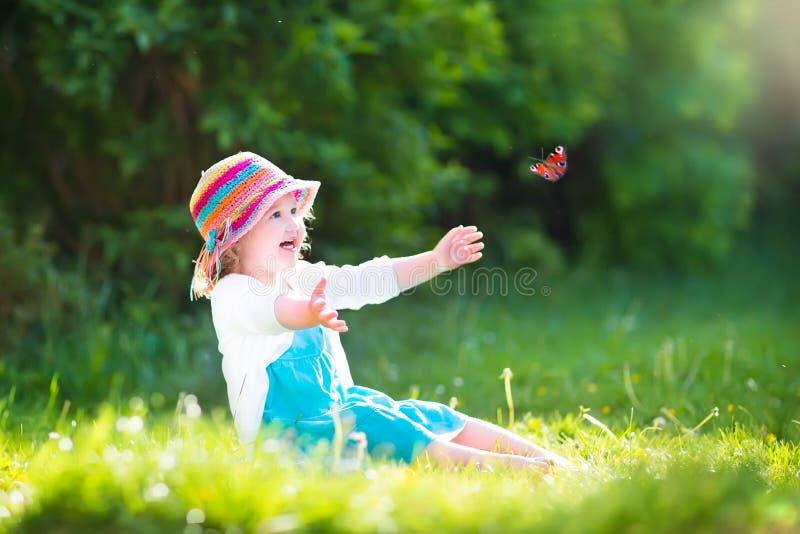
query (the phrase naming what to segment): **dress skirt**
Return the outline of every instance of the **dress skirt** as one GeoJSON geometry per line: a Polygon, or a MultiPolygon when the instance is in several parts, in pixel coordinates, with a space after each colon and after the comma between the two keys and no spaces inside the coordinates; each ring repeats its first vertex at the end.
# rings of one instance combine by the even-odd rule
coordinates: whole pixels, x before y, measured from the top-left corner
{"type": "Polygon", "coordinates": [[[321,326],[308,329],[296,331],[292,345],[266,369],[270,383],[262,421],[266,424],[278,424],[283,430],[291,429],[299,446],[304,448],[322,440],[333,441],[335,432],[335,416],[339,417],[346,439],[350,432],[362,432],[367,438],[367,449],[371,456],[403,461],[409,463],[435,438],[451,440],[465,427],[467,416],[440,403],[412,399],[395,400],[380,391],[360,386],[343,387],[337,375],[333,359],[321,326]]]}

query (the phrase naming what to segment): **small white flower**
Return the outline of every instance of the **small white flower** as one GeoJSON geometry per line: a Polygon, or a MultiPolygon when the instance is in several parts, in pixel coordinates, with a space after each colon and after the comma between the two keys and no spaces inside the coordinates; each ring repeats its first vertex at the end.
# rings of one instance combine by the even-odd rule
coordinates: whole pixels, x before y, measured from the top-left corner
{"type": "Polygon", "coordinates": [[[56,440],[60,438],[61,437],[60,434],[54,431],[52,432],[50,432],[49,435],[48,434],[50,440],[56,440]]]}
{"type": "Polygon", "coordinates": [[[196,395],[192,394],[187,394],[184,398],[184,406],[188,407],[193,405],[197,405],[198,403],[198,399],[196,395]]]}
{"type": "Polygon", "coordinates": [[[196,404],[191,404],[186,406],[186,415],[191,419],[197,419],[201,417],[202,411],[200,405],[196,404]]]}
{"type": "Polygon", "coordinates": [[[63,437],[58,441],[58,446],[61,451],[69,451],[73,449],[73,444],[72,440],[68,437],[63,437]]]}

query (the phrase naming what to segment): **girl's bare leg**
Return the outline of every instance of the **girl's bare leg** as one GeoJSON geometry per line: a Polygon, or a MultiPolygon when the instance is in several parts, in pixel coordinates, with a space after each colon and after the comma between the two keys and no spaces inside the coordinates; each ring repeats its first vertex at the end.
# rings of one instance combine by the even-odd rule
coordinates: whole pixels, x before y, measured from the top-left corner
{"type": "Polygon", "coordinates": [[[487,451],[524,456],[549,462],[557,467],[573,467],[571,463],[562,457],[543,448],[530,441],[519,436],[510,431],[498,426],[476,418],[469,418],[463,430],[451,440],[453,443],[487,451]]]}
{"type": "Polygon", "coordinates": [[[422,452],[421,456],[426,456],[438,465],[449,467],[475,465],[479,467],[490,465],[500,465],[509,466],[518,471],[530,471],[546,473],[551,469],[551,463],[537,458],[525,456],[492,452],[475,448],[444,440],[434,439],[422,452]]]}

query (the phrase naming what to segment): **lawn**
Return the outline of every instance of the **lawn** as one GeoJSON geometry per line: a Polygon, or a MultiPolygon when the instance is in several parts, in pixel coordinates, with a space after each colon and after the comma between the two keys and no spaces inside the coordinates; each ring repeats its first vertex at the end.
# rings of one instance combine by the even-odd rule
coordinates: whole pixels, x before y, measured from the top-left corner
{"type": "Polygon", "coordinates": [[[508,426],[548,446],[582,466],[579,471],[539,477],[501,469],[445,471],[421,462],[408,466],[375,463],[347,446],[341,455],[322,447],[304,458],[272,438],[260,443],[252,459],[238,447],[226,405],[214,387],[177,396],[142,394],[89,406],[74,406],[54,387],[36,403],[21,403],[9,392],[0,402],[0,528],[30,532],[268,532],[305,531],[674,532],[793,532],[800,529],[800,380],[798,287],[789,282],[798,262],[786,258],[766,265],[755,250],[722,273],[658,275],[586,268],[558,278],[538,277],[533,296],[490,286],[458,288],[457,278],[448,294],[427,287],[376,308],[343,313],[351,328],[343,338],[355,380],[399,397],[417,397],[455,404],[466,413],[508,426]],[[501,372],[512,370],[513,424],[501,372]]]}

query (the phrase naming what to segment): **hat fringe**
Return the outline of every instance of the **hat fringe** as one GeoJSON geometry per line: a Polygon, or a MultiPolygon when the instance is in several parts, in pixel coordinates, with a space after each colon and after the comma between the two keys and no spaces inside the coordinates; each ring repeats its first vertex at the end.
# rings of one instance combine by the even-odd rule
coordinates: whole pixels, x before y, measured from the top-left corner
{"type": "Polygon", "coordinates": [[[208,240],[203,246],[197,258],[193,263],[195,264],[193,277],[190,286],[190,300],[193,301],[202,297],[210,298],[210,294],[218,280],[221,272],[221,248],[227,241],[231,234],[231,220],[226,220],[222,228],[222,232],[218,235],[216,229],[210,232],[208,240]]]}

